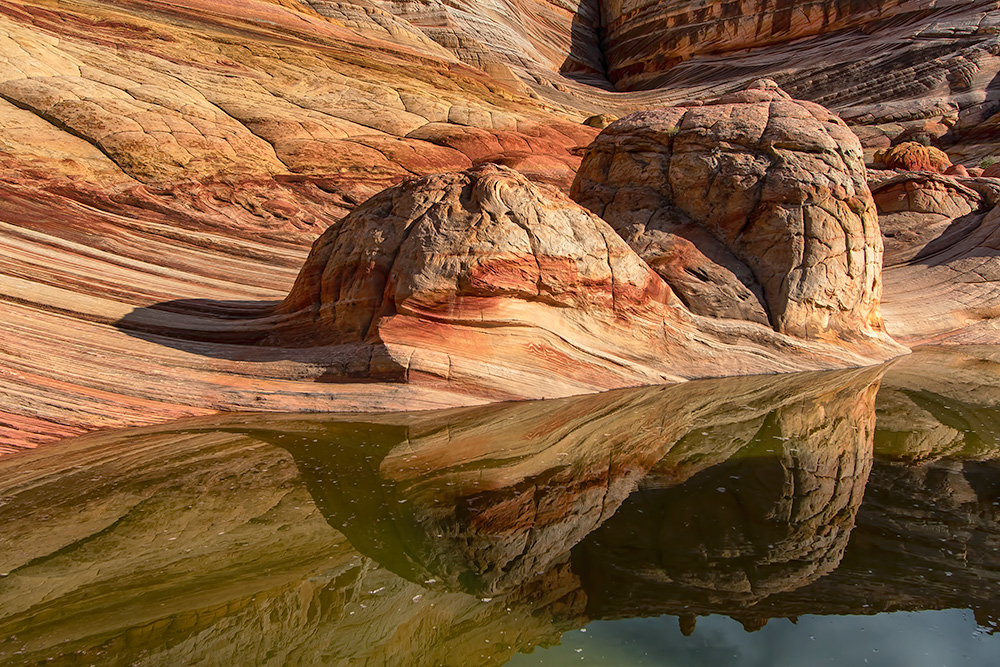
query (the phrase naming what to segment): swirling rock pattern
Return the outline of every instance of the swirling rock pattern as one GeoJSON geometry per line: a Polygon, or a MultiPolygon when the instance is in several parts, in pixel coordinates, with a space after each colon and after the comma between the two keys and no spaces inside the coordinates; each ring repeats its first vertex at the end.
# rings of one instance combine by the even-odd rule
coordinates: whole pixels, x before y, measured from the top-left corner
{"type": "Polygon", "coordinates": [[[667,7],[653,0],[612,0],[601,4],[603,31],[611,80],[629,89],[647,84],[655,76],[697,54],[722,51],[731,51],[783,42],[865,24],[914,10],[901,0],[879,0],[858,2],[854,0],[822,0],[809,2],[734,0],[722,2],[676,2],[667,7]]]}
{"type": "MultiPolygon", "coordinates": [[[[865,157],[907,139],[933,143],[970,169],[998,150],[997,19],[995,2],[773,4],[598,2],[591,0],[505,0],[487,3],[294,0],[2,1],[0,9],[0,451],[31,446],[86,430],[147,423],[225,409],[301,410],[430,408],[544,394],[530,373],[492,393],[460,383],[358,383],[373,357],[398,378],[404,357],[374,356],[368,341],[315,347],[265,345],[289,333],[290,313],[275,314],[274,305],[287,295],[314,238],[371,196],[406,179],[500,163],[533,180],[568,192],[586,147],[608,119],[691,100],[712,100],[769,74],[793,97],[823,104],[849,123],[863,139],[865,157]],[[657,35],[681,36],[669,56],[657,35]],[[652,25],[653,39],[633,38],[652,25]]],[[[727,243],[693,220],[674,222],[673,233],[633,239],[636,250],[671,288],[702,349],[748,344],[747,364],[721,354],[710,367],[684,359],[666,373],[672,377],[867,363],[888,356],[885,340],[865,335],[843,342],[875,321],[822,322],[828,309],[804,282],[811,322],[796,334],[780,290],[762,281],[751,250],[727,243]],[[833,345],[810,362],[800,334],[833,345]]],[[[996,342],[989,204],[985,198],[976,211],[961,217],[945,237],[952,238],[972,216],[986,214],[974,234],[932,260],[903,249],[904,266],[892,267],[884,280],[890,332],[911,341],[996,342]]],[[[655,371],[603,360],[613,379],[556,383],[559,393],[662,379],[663,358],[655,371]]],[[[923,212],[895,210],[896,238],[931,242],[929,228],[902,224],[923,212]]],[[[558,365],[549,348],[573,357],[578,348],[553,339],[540,344],[545,368],[558,365]]],[[[661,201],[647,193],[632,199],[636,211],[657,208],[661,201]]],[[[429,354],[413,368],[435,367],[422,378],[448,376],[429,354]]],[[[848,290],[845,313],[866,298],[848,290]]],[[[932,213],[930,228],[942,228],[949,213],[932,213]]],[[[491,355],[529,360],[499,345],[491,355]]],[[[398,330],[389,346],[411,345],[398,330]]],[[[483,370],[485,355],[469,368],[483,370]]]]}

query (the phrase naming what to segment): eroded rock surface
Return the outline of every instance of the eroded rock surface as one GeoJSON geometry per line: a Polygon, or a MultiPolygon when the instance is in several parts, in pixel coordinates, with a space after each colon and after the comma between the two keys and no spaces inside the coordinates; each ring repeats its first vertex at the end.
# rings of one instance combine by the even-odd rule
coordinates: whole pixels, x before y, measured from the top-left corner
{"type": "Polygon", "coordinates": [[[878,307],[881,290],[882,245],[875,206],[868,188],[860,143],[842,121],[818,105],[793,100],[771,82],[763,81],[744,91],[703,104],[638,113],[616,122],[601,133],[587,153],[571,192],[574,199],[604,218],[654,267],[696,313],[770,323],[779,332],[812,339],[884,337],[878,307]]]}
{"type": "Polygon", "coordinates": [[[882,309],[887,329],[895,338],[910,344],[931,343],[954,344],[996,344],[998,337],[996,301],[1000,276],[1000,257],[997,252],[997,226],[1000,221],[1000,181],[991,178],[953,177],[920,172],[904,172],[874,186],[887,249],[884,273],[885,288],[882,309]]]}
{"type": "Polygon", "coordinates": [[[721,2],[676,2],[667,7],[651,0],[612,0],[601,5],[610,79],[625,88],[648,86],[669,69],[697,54],[727,52],[785,42],[822,33],[830,33],[919,10],[900,0],[882,0],[866,3],[823,0],[803,3],[780,2],[774,3],[745,0],[721,2]]]}
{"type": "Polygon", "coordinates": [[[294,287],[280,308],[266,343],[288,347],[364,344],[371,351],[360,359],[356,374],[440,386],[489,397],[555,396],[594,390],[728,373],[727,368],[772,372],[793,365],[804,369],[893,357],[902,350],[886,337],[865,329],[865,336],[803,340],[750,323],[713,321],[691,315],[661,278],[601,219],[555,192],[541,190],[510,169],[489,165],[470,171],[416,180],[386,191],[369,201],[319,238],[294,287]]]}
{"type": "MultiPolygon", "coordinates": [[[[866,157],[909,139],[933,144],[970,173],[996,153],[1000,98],[996,3],[878,4],[813,3],[796,8],[740,3],[654,5],[644,2],[511,0],[500,3],[289,0],[121,2],[30,0],[0,3],[0,146],[0,449],[30,446],[95,428],[140,424],[224,409],[302,410],[432,408],[492,400],[467,386],[342,384],[369,369],[370,343],[289,348],[260,345],[283,322],[273,316],[316,236],[371,196],[406,179],[497,162],[567,192],[586,147],[609,119],[681,102],[715,99],[769,74],[794,97],[818,102],[840,115],[862,138],[866,157]],[[641,37],[650,28],[669,42],[641,37]]],[[[693,328],[709,336],[703,350],[751,342],[748,363],[723,355],[691,372],[700,375],[864,363],[887,356],[881,338],[864,352],[856,341],[820,353],[821,362],[800,363],[802,338],[770,336],[764,325],[784,331],[774,296],[746,255],[692,220],[677,222],[671,236],[642,237],[635,246],[692,314],[693,328]]],[[[920,258],[889,276],[893,331],[909,340],[995,341],[988,217],[941,262],[920,258]]],[[[631,360],[595,363],[615,378],[570,383],[580,390],[649,381],[631,360]]],[[[504,359],[522,359],[526,338],[512,348],[479,334],[460,343],[504,359]]],[[[442,355],[429,362],[407,352],[380,366],[380,371],[431,366],[440,378],[442,355]]],[[[901,229],[938,249],[933,234],[951,213],[932,213],[930,226],[901,229]]],[[[574,359],[575,347],[549,338],[541,345],[542,369],[557,366],[549,347],[574,359]]],[[[502,396],[534,396],[521,381],[506,380],[502,396]]],[[[659,199],[635,195],[635,211],[657,208],[659,199]]],[[[835,323],[823,334],[838,338],[851,327],[835,323]]],[[[618,329],[597,337],[620,342],[618,329]]],[[[470,366],[485,369],[485,355],[470,366]]]]}

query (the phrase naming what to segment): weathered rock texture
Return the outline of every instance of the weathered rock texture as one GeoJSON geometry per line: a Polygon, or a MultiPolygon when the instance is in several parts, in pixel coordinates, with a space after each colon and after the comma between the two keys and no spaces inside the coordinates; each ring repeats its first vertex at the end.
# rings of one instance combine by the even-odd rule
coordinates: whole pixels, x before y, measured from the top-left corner
{"type": "Polygon", "coordinates": [[[694,56],[709,53],[715,54],[771,45],[874,23],[907,14],[928,11],[921,3],[908,3],[901,0],[878,0],[874,2],[853,2],[838,0],[822,0],[802,3],[737,0],[722,2],[675,2],[667,6],[652,0],[611,0],[601,3],[602,29],[607,50],[608,72],[611,80],[627,88],[648,86],[674,66],[694,56]]]}
{"type": "MultiPolygon", "coordinates": [[[[794,97],[818,102],[843,117],[862,138],[866,157],[907,140],[930,142],[967,168],[1000,151],[996,3],[814,3],[795,7],[748,3],[598,3],[593,0],[507,0],[495,3],[290,0],[203,1],[24,0],[0,3],[0,452],[93,429],[138,424],[226,409],[299,410],[432,408],[488,400],[465,387],[331,383],[367,369],[368,343],[314,348],[249,345],[268,336],[274,305],[287,294],[314,238],[374,194],[407,178],[461,170],[492,162],[515,168],[531,180],[568,191],[586,146],[609,118],[692,99],[709,100],[769,75],[794,97]]],[[[692,310],[726,317],[693,325],[728,345],[754,339],[752,356],[767,348],[772,360],[719,370],[722,358],[706,374],[803,367],[772,348],[799,342],[759,332],[780,318],[748,260],[732,248],[715,247],[707,231],[693,228],[660,242],[658,271],[692,310]]],[[[990,239],[956,244],[953,258],[886,279],[891,330],[911,340],[994,340],[990,239]]],[[[608,383],[585,380],[576,386],[614,386],[635,367],[608,383]]],[[[865,363],[880,355],[866,353],[850,363],[865,363]]]]}
{"type": "Polygon", "coordinates": [[[874,160],[889,169],[899,169],[909,171],[928,171],[940,173],[945,173],[954,166],[944,152],[932,146],[926,146],[916,142],[905,142],[874,154],[874,160]]]}
{"type": "Polygon", "coordinates": [[[794,101],[771,82],[762,81],[749,89],[702,105],[636,113],[618,121],[602,132],[587,153],[570,194],[583,205],[605,218],[674,288],[691,309],[702,314],[770,323],[777,331],[805,338],[833,340],[885,337],[878,307],[881,290],[882,243],[859,142],[839,118],[813,103],[794,101]]]}
{"type": "Polygon", "coordinates": [[[1000,181],[989,178],[959,178],[922,172],[901,174],[874,186],[886,240],[885,295],[882,308],[888,330],[894,337],[911,344],[930,343],[953,344],[995,344],[997,340],[997,296],[1000,292],[1000,260],[997,237],[1000,220],[1000,181]]]}
{"type": "Polygon", "coordinates": [[[902,350],[888,339],[867,328],[854,337],[816,336],[804,341],[754,324],[715,322],[690,315],[663,280],[601,219],[554,192],[546,193],[512,170],[490,165],[466,172],[426,178],[390,189],[365,203],[317,241],[265,342],[286,347],[367,345],[356,370],[348,367],[340,372],[437,386],[491,398],[549,397],[617,387],[731,373],[728,369],[758,372],[826,367],[892,357],[902,350]]]}

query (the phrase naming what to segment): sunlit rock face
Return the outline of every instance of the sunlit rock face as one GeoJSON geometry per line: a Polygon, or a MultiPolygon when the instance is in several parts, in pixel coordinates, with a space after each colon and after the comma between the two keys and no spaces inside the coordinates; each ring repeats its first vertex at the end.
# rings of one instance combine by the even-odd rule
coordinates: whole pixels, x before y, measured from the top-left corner
{"type": "Polygon", "coordinates": [[[744,91],[700,104],[636,113],[607,127],[589,148],[571,191],[573,198],[608,221],[671,286],[695,313],[768,323],[778,331],[803,338],[856,340],[862,344],[889,343],[878,310],[881,291],[882,242],[859,141],[840,119],[818,105],[793,100],[770,81],[761,81],[744,91]]]}
{"type": "Polygon", "coordinates": [[[602,55],[597,37],[599,19],[598,2],[594,0],[516,0],[479,2],[427,0],[413,1],[332,2],[328,0],[297,0],[321,14],[358,30],[385,38],[411,42],[418,48],[450,52],[463,62],[482,69],[503,80],[516,81],[513,70],[521,73],[541,70],[598,73],[603,74],[602,55]]]}
{"type": "MultiPolygon", "coordinates": [[[[585,149],[608,119],[691,100],[709,101],[769,75],[794,97],[821,103],[858,129],[868,155],[906,138],[930,141],[970,168],[997,150],[998,108],[995,2],[799,4],[794,8],[737,3],[692,5],[549,0],[422,2],[287,0],[121,2],[28,0],[0,5],[0,145],[0,454],[95,429],[145,424],[223,410],[399,410],[476,404],[499,398],[551,396],[688,377],[867,364],[901,352],[876,336],[866,350],[838,338],[876,324],[853,306],[861,324],[830,324],[833,349],[814,349],[815,312],[806,307],[810,337],[780,336],[785,299],[758,275],[748,254],[697,226],[679,225],[674,236],[632,238],[638,256],[652,266],[691,316],[678,361],[649,344],[650,304],[641,300],[640,315],[607,308],[607,276],[577,291],[581,301],[597,295],[591,321],[561,305],[531,303],[532,340],[501,338],[463,323],[442,339],[438,321],[422,316],[377,326],[381,342],[307,348],[273,309],[290,291],[316,237],[371,197],[408,179],[501,163],[533,182],[568,192],[585,149]],[[427,384],[350,383],[375,368],[371,376],[428,380],[427,384]],[[604,74],[611,65],[619,84],[648,90],[615,92],[604,74]],[[454,349],[468,350],[469,364],[445,362],[454,349]],[[497,383],[485,388],[485,368],[497,360],[497,383]],[[680,63],[660,57],[676,43],[680,63]]],[[[991,302],[993,245],[989,215],[948,260],[909,264],[890,281],[893,328],[909,341],[994,342],[1000,339],[991,302]]],[[[854,298],[855,284],[833,295],[786,300],[797,305],[854,298]]],[[[316,340],[329,340],[330,326],[315,330],[316,340]]],[[[835,262],[819,266],[842,281],[835,262]]],[[[928,212],[935,230],[946,219],[928,212]]],[[[636,199],[637,210],[659,205],[636,199]]]]}
{"type": "MultiPolygon", "coordinates": [[[[755,324],[718,322],[693,316],[661,278],[603,220],[555,192],[536,187],[511,169],[490,165],[472,170],[410,181],[374,197],[328,231],[316,242],[265,343],[282,347],[355,346],[357,359],[340,373],[424,384],[490,398],[552,397],[625,386],[676,381],[685,378],[845,366],[885,359],[904,351],[885,336],[866,329],[853,341],[830,336],[790,336],[755,324]]],[[[850,251],[848,262],[866,261],[865,248],[850,251]]],[[[804,332],[789,325],[792,335],[804,332]]]]}

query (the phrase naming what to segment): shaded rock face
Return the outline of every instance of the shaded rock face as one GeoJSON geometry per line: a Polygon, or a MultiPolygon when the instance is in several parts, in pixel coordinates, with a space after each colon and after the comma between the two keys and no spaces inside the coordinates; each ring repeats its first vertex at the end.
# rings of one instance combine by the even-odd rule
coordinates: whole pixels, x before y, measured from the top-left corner
{"type": "Polygon", "coordinates": [[[879,0],[860,2],[845,0],[824,0],[808,2],[733,0],[721,2],[676,2],[669,5],[651,0],[611,0],[601,3],[603,34],[610,79],[623,89],[651,87],[657,76],[694,55],[722,51],[728,52],[776,43],[857,26],[913,10],[900,0],[879,0]]]}
{"type": "Polygon", "coordinates": [[[606,128],[591,145],[570,193],[577,201],[607,220],[664,278],[695,313],[770,323],[777,331],[805,338],[852,338],[881,334],[882,324],[878,309],[881,287],[882,244],[859,141],[839,118],[815,104],[792,100],[771,82],[763,81],[746,90],[699,106],[683,106],[633,114],[606,128]]]}
{"type": "Polygon", "coordinates": [[[944,176],[906,173],[879,182],[873,186],[873,195],[879,214],[879,222],[885,246],[884,265],[889,267],[930,254],[967,234],[980,222],[984,211],[989,205],[989,199],[965,182],[944,176]]]}
{"type": "Polygon", "coordinates": [[[882,306],[887,330],[897,339],[912,344],[928,343],[949,344],[995,344],[998,330],[996,298],[997,282],[1000,278],[998,227],[1000,223],[1000,182],[992,178],[947,176],[924,172],[906,172],[873,184],[875,198],[880,210],[880,222],[885,239],[886,259],[883,277],[886,288],[882,306]]]}

